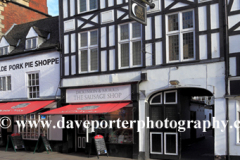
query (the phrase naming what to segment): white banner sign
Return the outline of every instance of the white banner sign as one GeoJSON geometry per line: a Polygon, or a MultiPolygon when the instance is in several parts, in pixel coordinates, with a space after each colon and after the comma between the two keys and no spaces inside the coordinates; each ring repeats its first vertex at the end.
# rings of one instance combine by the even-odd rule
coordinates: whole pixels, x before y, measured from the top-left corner
{"type": "Polygon", "coordinates": [[[101,87],[93,88],[75,89],[67,89],[66,92],[66,103],[78,103],[97,102],[103,102],[122,101],[127,101],[131,100],[131,85],[121,85],[123,86],[119,86],[101,87]]]}

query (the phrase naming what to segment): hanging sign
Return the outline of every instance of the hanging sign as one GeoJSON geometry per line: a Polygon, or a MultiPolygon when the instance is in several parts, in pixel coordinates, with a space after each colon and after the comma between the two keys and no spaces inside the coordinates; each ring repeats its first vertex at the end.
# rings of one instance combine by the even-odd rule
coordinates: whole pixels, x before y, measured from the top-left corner
{"type": "Polygon", "coordinates": [[[142,24],[147,25],[147,8],[144,3],[142,3],[137,0],[129,0],[129,15],[130,19],[132,19],[142,24]]]}

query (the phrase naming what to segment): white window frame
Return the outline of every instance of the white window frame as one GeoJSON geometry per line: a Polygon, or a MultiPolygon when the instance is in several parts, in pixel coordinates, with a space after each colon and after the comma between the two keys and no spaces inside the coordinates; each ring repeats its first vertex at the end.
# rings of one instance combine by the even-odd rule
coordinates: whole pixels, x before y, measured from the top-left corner
{"type": "Polygon", "coordinates": [[[167,132],[169,133],[164,133],[164,141],[165,139],[164,144],[164,154],[167,155],[178,155],[178,133],[173,133],[167,132]],[[166,136],[168,135],[175,135],[176,137],[176,153],[167,153],[166,151],[167,145],[166,147],[167,142],[165,141],[167,141],[166,136]]]}
{"type": "Polygon", "coordinates": [[[177,90],[173,90],[169,91],[165,91],[164,94],[164,104],[177,104],[178,102],[177,98],[178,100],[177,90]],[[166,93],[172,93],[175,92],[175,102],[166,102],[166,93]]]}
{"type": "Polygon", "coordinates": [[[78,67],[79,69],[79,74],[90,73],[94,72],[98,72],[99,70],[99,50],[98,46],[99,42],[99,34],[98,36],[99,32],[98,29],[94,29],[94,30],[85,31],[78,34],[79,46],[79,52],[78,50],[79,58],[78,57],[79,61],[78,67]],[[90,68],[91,70],[91,60],[90,53],[91,49],[97,49],[98,61],[98,66],[97,70],[92,70],[91,72],[90,68]],[[83,50],[87,50],[88,54],[88,71],[85,71],[81,72],[81,51],[83,50]],[[95,45],[90,45],[90,43],[91,39],[90,34],[92,31],[97,31],[97,44],[95,45]],[[87,42],[87,46],[83,47],[81,47],[81,34],[83,33],[87,33],[88,40],[87,42]]]}
{"type": "Polygon", "coordinates": [[[9,53],[10,49],[10,47],[8,46],[3,46],[5,47],[0,47],[0,49],[3,49],[3,53],[1,54],[0,55],[0,56],[5,55],[7,55],[9,53]],[[5,53],[5,48],[7,48],[7,53],[5,53]]]}
{"type": "Polygon", "coordinates": [[[161,154],[162,156],[163,152],[163,136],[163,132],[151,132],[150,135],[150,153],[153,154],[161,154]],[[160,144],[161,146],[161,152],[153,152],[152,149],[152,135],[155,134],[161,135],[161,141],[162,143],[160,144]]]}
{"type": "Polygon", "coordinates": [[[35,49],[38,48],[38,37],[34,37],[26,39],[25,44],[25,49],[28,50],[35,49]],[[28,42],[27,44],[28,40],[31,40],[31,47],[29,48],[27,48],[28,42]],[[36,39],[36,47],[34,48],[33,47],[33,39],[36,39]]]}
{"type": "Polygon", "coordinates": [[[185,10],[180,12],[176,12],[166,15],[166,24],[165,22],[166,28],[166,59],[167,63],[173,63],[180,62],[191,61],[196,59],[196,48],[195,41],[196,43],[195,32],[195,19],[194,14],[195,16],[194,10],[190,9],[192,10],[185,10]],[[193,34],[193,58],[189,59],[184,59],[183,54],[183,34],[186,33],[190,33],[192,32],[193,34]],[[175,60],[171,61],[169,59],[169,36],[173,36],[174,35],[178,35],[179,37],[179,60],[175,60]],[[193,13],[193,28],[191,28],[183,29],[182,17],[182,13],[187,12],[189,11],[192,11],[193,13]],[[174,14],[178,14],[178,22],[179,22],[178,26],[178,30],[176,31],[168,31],[168,16],[172,15],[176,15],[174,14]]]}
{"type": "Polygon", "coordinates": [[[141,37],[133,38],[132,37],[132,24],[134,23],[138,23],[136,22],[132,22],[128,23],[125,23],[118,25],[118,54],[119,52],[118,56],[119,56],[118,60],[119,58],[118,65],[119,63],[118,68],[121,69],[125,69],[138,67],[142,67],[143,65],[143,54],[141,53],[141,65],[133,65],[133,60],[132,47],[132,43],[135,42],[141,41],[141,51],[143,51],[142,50],[143,46],[142,41],[142,24],[141,27],[141,37]],[[129,66],[123,67],[121,65],[121,44],[126,44],[129,43],[129,66]],[[128,39],[124,40],[121,40],[121,28],[119,28],[123,25],[125,25],[128,24],[129,34],[129,35],[128,39]]]}
{"type": "MultiPolygon", "coordinates": [[[[26,79],[27,93],[27,97],[30,99],[39,99],[40,97],[40,71],[36,71],[34,72],[30,72],[26,73],[26,79]],[[38,87],[39,87],[39,97],[37,98],[30,98],[30,93],[29,88],[34,86],[31,86],[33,85],[29,86],[28,80],[29,82],[28,75],[30,74],[38,74],[39,80],[38,78],[39,82],[38,87]]],[[[35,85],[36,88],[37,86],[38,85],[35,85]]]]}
{"type": "MultiPolygon", "coordinates": [[[[11,75],[0,75],[0,78],[5,77],[6,83],[6,90],[4,91],[3,89],[2,91],[0,87],[0,92],[5,92],[12,91],[12,79],[11,75]],[[10,77],[11,85],[11,89],[8,89],[8,82],[7,77],[10,77]]],[[[1,82],[0,81],[0,83],[1,83],[1,82]]]]}
{"type": "MultiPolygon", "coordinates": [[[[238,100],[240,99],[236,100],[236,120],[239,121],[240,121],[240,100],[238,100]]],[[[240,128],[237,128],[236,129],[236,145],[240,146],[240,128]]],[[[240,123],[239,126],[240,127],[240,123]]]]}
{"type": "Polygon", "coordinates": [[[157,94],[153,97],[151,98],[150,103],[152,105],[157,105],[162,104],[162,93],[158,93],[160,94],[157,94]],[[160,99],[161,103],[153,103],[152,101],[155,97],[159,96],[160,96],[160,99]]]}
{"type": "Polygon", "coordinates": [[[91,9],[90,11],[90,5],[89,1],[91,0],[86,0],[86,11],[80,12],[80,0],[78,0],[77,5],[78,3],[78,14],[80,14],[88,12],[93,11],[98,9],[98,0],[96,0],[96,8],[95,9],[91,9]]]}

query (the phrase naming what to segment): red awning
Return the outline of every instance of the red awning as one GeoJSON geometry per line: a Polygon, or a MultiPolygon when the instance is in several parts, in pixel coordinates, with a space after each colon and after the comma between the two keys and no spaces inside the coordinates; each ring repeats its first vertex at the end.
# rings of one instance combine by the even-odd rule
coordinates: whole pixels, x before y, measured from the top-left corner
{"type": "Polygon", "coordinates": [[[40,114],[45,115],[68,115],[85,114],[104,114],[118,110],[128,105],[131,102],[127,102],[123,103],[110,103],[92,104],[75,104],[69,105],[59,108],[49,111],[40,114]]]}
{"type": "Polygon", "coordinates": [[[23,115],[31,113],[36,111],[54,102],[54,100],[50,100],[48,101],[32,101],[16,102],[9,102],[4,104],[6,105],[0,105],[0,115],[23,115]]]}
{"type": "Polygon", "coordinates": [[[4,106],[4,105],[8,103],[0,103],[0,107],[4,106]]]}

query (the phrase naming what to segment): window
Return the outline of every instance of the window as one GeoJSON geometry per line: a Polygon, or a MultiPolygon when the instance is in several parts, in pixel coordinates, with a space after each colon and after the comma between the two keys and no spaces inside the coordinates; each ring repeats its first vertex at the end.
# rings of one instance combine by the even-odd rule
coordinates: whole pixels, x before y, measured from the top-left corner
{"type": "Polygon", "coordinates": [[[98,71],[98,32],[97,30],[93,30],[93,31],[84,32],[79,34],[80,49],[79,52],[79,71],[83,73],[89,72],[93,72],[98,71]]]}
{"type": "Polygon", "coordinates": [[[168,43],[167,50],[167,57],[168,57],[167,61],[170,62],[177,62],[182,61],[191,60],[195,59],[194,40],[194,15],[193,11],[184,11],[186,12],[174,13],[176,14],[167,15],[167,24],[166,22],[167,28],[166,26],[167,32],[167,45],[168,43]]]}
{"type": "Polygon", "coordinates": [[[164,103],[167,104],[176,104],[177,102],[177,91],[173,90],[175,91],[168,91],[164,92],[164,103]]]}
{"type": "MultiPolygon", "coordinates": [[[[43,129],[43,126],[39,122],[37,127],[32,127],[32,129],[29,125],[29,123],[26,123],[26,125],[23,129],[23,127],[18,128],[18,133],[21,134],[23,139],[32,139],[37,140],[41,133],[44,136],[48,137],[48,130],[46,125],[43,129]]],[[[49,116],[39,115],[41,113],[33,113],[31,114],[20,116],[16,116],[16,118],[17,120],[30,121],[33,123],[33,121],[40,122],[38,121],[43,121],[45,124],[48,119],[49,121],[49,116]]]]}
{"type": "Polygon", "coordinates": [[[8,47],[1,47],[0,50],[0,55],[4,55],[8,54],[8,48],[10,47],[6,46],[8,47]]]}
{"type": "Polygon", "coordinates": [[[97,9],[97,0],[79,0],[79,13],[80,13],[93,10],[97,9]]]}
{"type": "Polygon", "coordinates": [[[28,90],[29,98],[39,98],[39,73],[30,73],[32,74],[28,74],[28,90]]]}
{"type": "Polygon", "coordinates": [[[26,42],[26,49],[32,49],[37,48],[37,38],[30,38],[32,39],[27,39],[26,42]]]}
{"type": "Polygon", "coordinates": [[[119,65],[120,63],[120,68],[126,68],[142,66],[142,55],[141,32],[141,24],[135,22],[135,23],[124,24],[119,26],[119,50],[120,56],[119,61],[120,59],[119,65]]]}
{"type": "Polygon", "coordinates": [[[7,91],[11,90],[11,76],[4,76],[0,77],[0,91],[7,91]]]}

